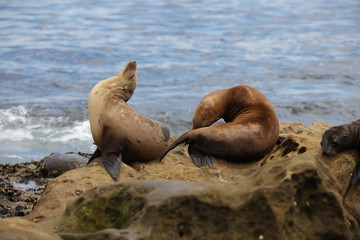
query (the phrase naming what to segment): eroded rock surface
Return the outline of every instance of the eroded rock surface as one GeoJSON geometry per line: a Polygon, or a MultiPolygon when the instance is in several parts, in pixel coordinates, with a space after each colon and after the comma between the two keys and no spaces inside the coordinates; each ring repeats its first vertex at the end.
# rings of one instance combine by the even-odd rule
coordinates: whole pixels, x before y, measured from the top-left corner
{"type": "Polygon", "coordinates": [[[170,181],[137,181],[100,186],[90,190],[68,205],[64,214],[61,218],[53,223],[53,229],[66,239],[95,239],[100,236],[120,236],[124,239],[160,239],[312,239],[353,239],[357,237],[358,225],[354,218],[342,207],[341,191],[335,179],[323,163],[307,153],[306,155],[271,162],[252,174],[241,183],[233,184],[216,183],[210,184],[189,183],[170,181]],[[108,228],[119,230],[103,231],[108,228]]]}
{"type": "Polygon", "coordinates": [[[160,162],[134,163],[131,167],[123,163],[119,179],[115,181],[108,175],[99,157],[89,166],[69,171],[50,181],[33,211],[25,218],[38,223],[51,231],[55,231],[66,239],[239,239],[358,239],[358,224],[354,217],[358,218],[360,211],[360,196],[359,186],[353,186],[344,202],[343,198],[356,162],[356,151],[347,151],[332,157],[326,157],[321,154],[320,140],[323,132],[331,126],[320,122],[307,127],[299,123],[281,123],[281,135],[285,139],[275,146],[271,152],[259,161],[234,164],[220,159],[213,159],[214,168],[199,168],[193,165],[188,155],[186,146],[181,146],[173,150],[160,162]]]}

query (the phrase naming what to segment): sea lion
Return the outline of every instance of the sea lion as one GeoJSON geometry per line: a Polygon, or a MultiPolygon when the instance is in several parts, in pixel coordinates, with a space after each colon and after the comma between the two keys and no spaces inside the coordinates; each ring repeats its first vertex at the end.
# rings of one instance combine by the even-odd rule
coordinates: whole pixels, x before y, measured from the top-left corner
{"type": "MultiPolygon", "coordinates": [[[[348,149],[358,149],[360,152],[360,119],[350,123],[332,127],[325,131],[322,137],[321,143],[323,155],[328,156],[333,156],[336,154],[348,149]]],[[[360,178],[360,162],[359,160],[353,172],[348,189],[352,185],[356,184],[360,178]]],[[[345,196],[348,190],[347,188],[345,196]]]]}
{"type": "Polygon", "coordinates": [[[322,150],[323,155],[332,156],[338,153],[348,149],[355,148],[360,148],[360,119],[350,123],[332,127],[325,131],[322,138],[321,142],[322,150]]]}
{"type": "Polygon", "coordinates": [[[43,171],[45,176],[51,178],[57,177],[63,173],[68,171],[74,169],[86,166],[87,163],[89,159],[86,157],[82,156],[78,154],[65,154],[55,153],[53,154],[52,154],[47,158],[43,161],[44,167],[43,171]]]}
{"type": "Polygon", "coordinates": [[[135,61],[130,61],[118,75],[99,82],[92,89],[88,98],[88,108],[90,125],[93,138],[97,148],[89,162],[90,162],[96,157],[101,155],[105,167],[109,174],[115,179],[119,176],[120,168],[120,162],[143,161],[155,160],[167,146],[167,142],[170,137],[169,129],[164,125],[156,121],[143,116],[134,111],[131,107],[126,104],[133,94],[136,87],[137,76],[136,67],[137,65],[135,61]]]}
{"type": "Polygon", "coordinates": [[[167,153],[178,145],[184,143],[188,144],[188,152],[194,164],[199,167],[207,165],[212,168],[212,162],[209,156],[225,159],[225,160],[239,162],[257,159],[261,157],[271,150],[276,143],[279,137],[279,125],[276,113],[270,102],[264,95],[254,88],[246,85],[240,85],[233,87],[219,90],[212,92],[203,98],[198,105],[192,120],[193,125],[192,129],[182,135],[163,152],[159,158],[160,161],[167,153]],[[211,125],[222,117],[226,123],[211,125]]]}

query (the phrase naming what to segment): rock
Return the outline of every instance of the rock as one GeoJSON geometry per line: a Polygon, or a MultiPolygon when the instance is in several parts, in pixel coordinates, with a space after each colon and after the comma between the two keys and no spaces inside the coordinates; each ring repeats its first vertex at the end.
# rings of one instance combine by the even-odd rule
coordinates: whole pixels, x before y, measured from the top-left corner
{"type": "Polygon", "coordinates": [[[0,219],[0,240],[18,240],[22,239],[31,240],[61,240],[60,237],[52,233],[46,232],[38,225],[34,223],[18,218],[9,218],[5,219],[0,219]]]}
{"type": "Polygon", "coordinates": [[[111,184],[94,188],[88,191],[67,206],[65,213],[61,218],[52,222],[52,228],[65,239],[203,239],[319,239],[354,239],[358,237],[358,225],[354,218],[343,208],[340,188],[335,179],[330,173],[326,165],[308,153],[268,163],[241,182],[236,184],[215,183],[211,184],[190,183],[170,181],[139,181],[111,184]]]}
{"type": "Polygon", "coordinates": [[[59,231],[64,239],[97,239],[106,235],[108,239],[166,239],[178,238],[187,239],[205,239],[199,236],[205,228],[209,232],[214,231],[209,226],[222,232],[227,239],[235,238],[224,230],[218,229],[216,225],[222,226],[226,223],[229,232],[241,229],[246,239],[320,239],[355,239],[358,235],[358,225],[353,216],[357,218],[360,211],[360,192],[357,185],[351,188],[348,196],[344,201],[343,196],[349,183],[353,169],[356,163],[356,151],[350,150],[332,157],[322,156],[320,143],[323,132],[331,126],[323,123],[315,123],[308,127],[303,126],[299,121],[295,123],[281,123],[281,136],[285,138],[282,142],[274,147],[272,151],[259,161],[234,164],[220,159],[213,159],[214,168],[199,168],[193,165],[184,146],[174,149],[160,162],[135,163],[130,166],[123,164],[119,179],[115,182],[107,173],[100,158],[89,166],[69,171],[50,181],[33,211],[25,218],[36,222],[52,231],[59,231]],[[124,225],[111,225],[111,221],[98,223],[97,220],[89,220],[95,222],[93,229],[79,227],[80,232],[66,225],[63,221],[76,224],[76,214],[82,211],[69,207],[64,216],[62,216],[66,207],[70,202],[82,199],[81,206],[100,197],[90,188],[104,189],[109,196],[129,197],[134,203],[127,201],[125,208],[132,209],[133,218],[126,217],[124,225]],[[173,194],[163,198],[156,199],[152,198],[161,192],[161,188],[173,194]],[[147,191],[137,195],[132,192],[140,186],[147,191]],[[144,207],[138,212],[135,201],[143,201],[144,207]],[[116,185],[108,185],[111,183],[120,183],[125,192],[119,192],[116,185]],[[165,228],[167,227],[180,234],[172,236],[165,228]],[[213,197],[218,199],[216,203],[204,201],[213,197]],[[196,229],[186,224],[190,221],[201,229],[196,229]],[[183,216],[180,224],[177,215],[183,216]],[[180,193],[171,192],[175,187],[180,193]],[[185,208],[186,205],[192,206],[192,210],[185,208]],[[231,201],[236,202],[236,206],[230,205],[231,201]],[[170,216],[171,211],[177,214],[170,216]],[[184,213],[176,210],[181,208],[184,213]],[[180,225],[174,227],[175,222],[180,225]],[[138,230],[144,228],[145,232],[138,230]],[[275,233],[269,233],[269,229],[275,233]],[[242,223],[246,228],[241,227],[242,223]]]}
{"type": "Polygon", "coordinates": [[[4,165],[0,165],[0,218],[18,216],[23,216],[29,213],[45,187],[47,180],[42,177],[42,163],[33,161],[26,163],[21,163],[13,165],[6,164],[4,165]]]}
{"type": "Polygon", "coordinates": [[[70,170],[86,166],[89,159],[86,157],[82,156],[78,154],[66,154],[54,153],[43,161],[44,165],[44,169],[46,177],[52,177],[50,178],[56,177],[70,170]]]}
{"type": "MultiPolygon", "coordinates": [[[[38,222],[48,220],[54,217],[62,214],[68,202],[80,196],[84,192],[89,189],[97,186],[116,182],[110,176],[103,167],[101,159],[97,158],[91,165],[85,167],[72,170],[64,173],[58,177],[51,180],[47,185],[41,197],[36,204],[33,211],[28,215],[25,218],[31,221],[38,222]]],[[[117,181],[130,181],[136,178],[138,175],[136,171],[125,164],[122,164],[122,173],[120,177],[117,181]]]]}
{"type": "Polygon", "coordinates": [[[25,163],[20,163],[13,165],[8,164],[0,165],[0,218],[6,217],[23,216],[27,215],[32,210],[33,206],[37,201],[44,189],[46,184],[50,178],[57,176],[71,169],[78,168],[86,165],[88,161],[86,154],[78,153],[60,154],[56,153],[46,157],[39,161],[33,161],[25,163]]]}

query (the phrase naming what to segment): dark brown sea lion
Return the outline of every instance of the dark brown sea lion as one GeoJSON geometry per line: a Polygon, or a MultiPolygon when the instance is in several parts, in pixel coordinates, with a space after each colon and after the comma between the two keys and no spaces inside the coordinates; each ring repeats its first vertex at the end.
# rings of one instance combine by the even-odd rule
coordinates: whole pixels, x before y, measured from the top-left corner
{"type": "Polygon", "coordinates": [[[133,94],[136,87],[137,76],[136,69],[137,63],[133,61],[128,63],[118,75],[99,82],[92,89],[88,98],[88,108],[90,124],[92,135],[97,148],[89,162],[96,157],[101,155],[105,167],[110,175],[114,178],[118,177],[120,170],[120,162],[143,161],[155,160],[167,146],[167,142],[170,136],[170,132],[166,126],[154,120],[145,117],[139,114],[126,104],[133,94]]]}
{"type": "Polygon", "coordinates": [[[203,98],[198,105],[193,117],[193,129],[183,134],[163,152],[159,158],[160,160],[171,150],[181,143],[189,144],[188,149],[189,154],[196,166],[202,166],[207,165],[212,168],[212,162],[209,156],[225,159],[225,160],[239,162],[257,159],[261,157],[271,150],[276,143],[279,137],[279,125],[276,113],[270,102],[264,95],[254,88],[244,85],[219,90],[212,92],[203,98]],[[226,123],[211,125],[222,117],[226,123]]]}
{"type": "Polygon", "coordinates": [[[323,155],[332,156],[338,153],[348,149],[355,148],[360,149],[360,118],[359,120],[346,124],[332,127],[324,132],[321,142],[322,150],[323,155]]]}
{"type": "MultiPolygon", "coordinates": [[[[350,149],[358,149],[360,152],[360,119],[350,123],[332,127],[325,131],[322,138],[321,142],[322,150],[323,155],[332,156],[345,150],[350,149]]],[[[358,162],[354,170],[351,180],[350,185],[354,185],[359,181],[360,177],[360,162],[358,162]]]]}

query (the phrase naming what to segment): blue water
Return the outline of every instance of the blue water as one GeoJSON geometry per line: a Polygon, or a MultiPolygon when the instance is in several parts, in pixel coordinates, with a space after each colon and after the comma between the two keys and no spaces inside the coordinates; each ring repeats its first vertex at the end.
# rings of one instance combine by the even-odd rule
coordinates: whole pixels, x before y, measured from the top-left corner
{"type": "Polygon", "coordinates": [[[210,91],[241,84],[251,85],[263,92],[272,102],[281,121],[301,121],[307,124],[320,121],[335,125],[360,119],[360,2],[356,0],[332,0],[295,1],[291,0],[197,1],[179,0],[175,1],[155,0],[112,1],[79,0],[25,1],[13,0],[0,2],[0,163],[12,163],[37,160],[53,152],[81,151],[92,152],[94,148],[87,118],[87,96],[92,86],[100,80],[116,75],[128,61],[134,60],[138,61],[138,83],[136,91],[129,103],[134,109],[146,116],[165,122],[170,128],[173,136],[190,129],[192,113],[200,99],[210,91]]]}

